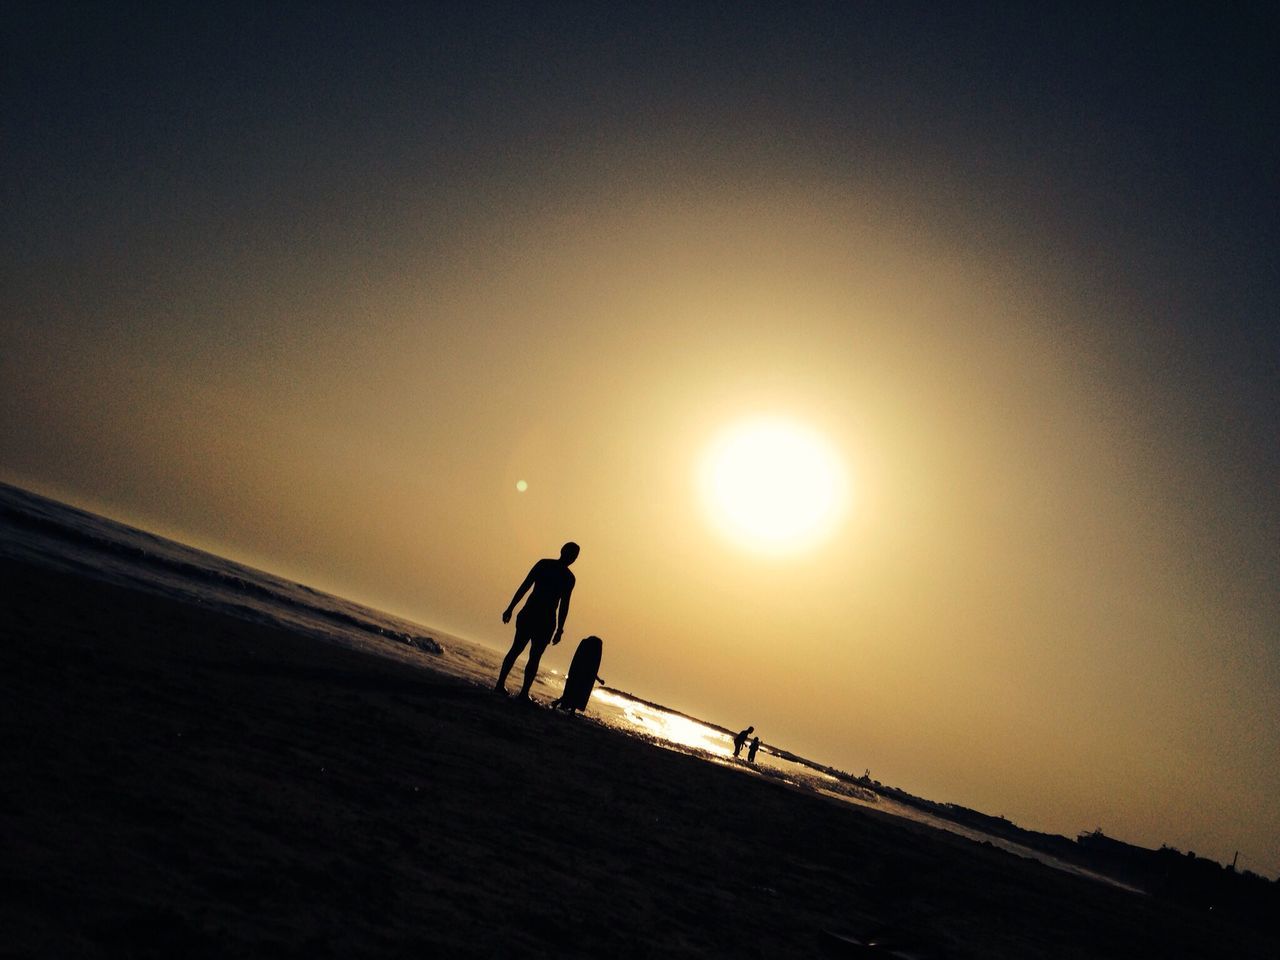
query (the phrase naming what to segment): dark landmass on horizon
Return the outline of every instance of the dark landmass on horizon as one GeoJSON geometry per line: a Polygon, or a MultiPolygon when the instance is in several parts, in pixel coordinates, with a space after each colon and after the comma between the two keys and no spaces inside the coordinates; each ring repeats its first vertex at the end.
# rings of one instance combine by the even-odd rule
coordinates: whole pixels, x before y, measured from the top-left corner
{"type": "Polygon", "coordinates": [[[937,817],[996,836],[1139,889],[1143,892],[1199,909],[1224,911],[1247,922],[1278,927],[1273,917],[1280,904],[1280,878],[1273,881],[1247,870],[1237,872],[1234,865],[1227,865],[1164,845],[1154,850],[1106,836],[1100,828],[1080,833],[1076,838],[1025,829],[1004,817],[987,814],[958,804],[933,801],[871,779],[869,775],[856,776],[772,746],[770,752],[876,794],[916,808],[937,817]]]}

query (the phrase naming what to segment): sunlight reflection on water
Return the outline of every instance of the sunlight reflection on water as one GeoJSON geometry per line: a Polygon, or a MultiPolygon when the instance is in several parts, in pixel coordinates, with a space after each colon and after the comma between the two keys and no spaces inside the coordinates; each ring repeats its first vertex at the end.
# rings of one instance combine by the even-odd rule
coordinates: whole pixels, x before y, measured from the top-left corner
{"type": "Polygon", "coordinates": [[[725,734],[709,726],[679,715],[657,710],[601,687],[592,695],[592,704],[611,707],[625,723],[662,740],[728,757],[732,754],[731,741],[725,734]]]}

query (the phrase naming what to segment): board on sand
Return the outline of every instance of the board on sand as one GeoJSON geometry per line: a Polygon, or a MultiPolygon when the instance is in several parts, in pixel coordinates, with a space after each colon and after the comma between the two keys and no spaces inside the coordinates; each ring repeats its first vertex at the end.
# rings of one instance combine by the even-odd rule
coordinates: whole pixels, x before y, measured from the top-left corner
{"type": "Polygon", "coordinates": [[[588,636],[579,643],[572,660],[561,697],[553,702],[553,706],[569,711],[585,710],[596,681],[602,657],[602,640],[595,636],[588,636]]]}

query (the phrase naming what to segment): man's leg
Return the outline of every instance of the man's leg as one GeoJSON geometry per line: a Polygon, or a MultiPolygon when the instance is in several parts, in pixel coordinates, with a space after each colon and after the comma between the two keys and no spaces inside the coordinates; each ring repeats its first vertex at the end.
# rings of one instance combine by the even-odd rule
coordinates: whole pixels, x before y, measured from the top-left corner
{"type": "Polygon", "coordinates": [[[502,664],[495,688],[497,691],[505,693],[505,681],[517,658],[524,649],[528,642],[528,636],[522,636],[518,626],[511,647],[502,664]]]}
{"type": "Polygon", "coordinates": [[[519,694],[519,698],[528,698],[530,689],[536,677],[540,659],[548,644],[546,640],[535,640],[531,643],[529,656],[526,664],[523,683],[519,694]]]}

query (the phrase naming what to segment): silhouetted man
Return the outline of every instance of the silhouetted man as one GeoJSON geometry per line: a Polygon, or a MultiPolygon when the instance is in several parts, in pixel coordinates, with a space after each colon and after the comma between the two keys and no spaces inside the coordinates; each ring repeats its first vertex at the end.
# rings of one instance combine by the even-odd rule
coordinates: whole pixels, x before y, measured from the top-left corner
{"type": "Polygon", "coordinates": [[[502,664],[495,690],[505,694],[505,680],[517,658],[527,645],[530,649],[519,698],[527,699],[542,655],[548,643],[557,645],[562,638],[575,578],[568,568],[579,555],[579,546],[570,541],[562,546],[559,559],[544,558],[535,563],[502,614],[503,623],[509,623],[515,606],[532,586],[532,593],[516,618],[516,628],[512,645],[502,664]]]}
{"type": "Polygon", "coordinates": [[[738,758],[743,747],[747,740],[754,731],[754,726],[750,726],[733,737],[734,750],[733,757],[738,758]]]}

